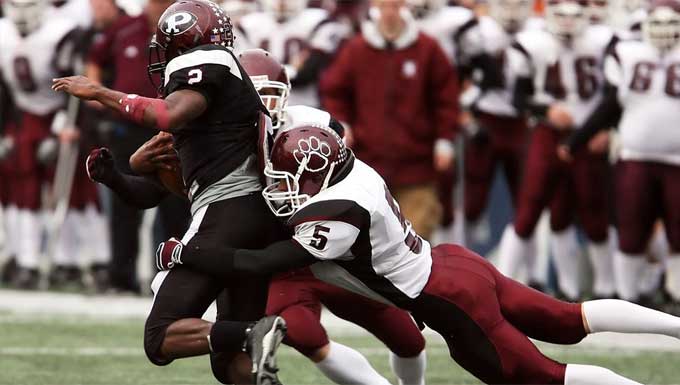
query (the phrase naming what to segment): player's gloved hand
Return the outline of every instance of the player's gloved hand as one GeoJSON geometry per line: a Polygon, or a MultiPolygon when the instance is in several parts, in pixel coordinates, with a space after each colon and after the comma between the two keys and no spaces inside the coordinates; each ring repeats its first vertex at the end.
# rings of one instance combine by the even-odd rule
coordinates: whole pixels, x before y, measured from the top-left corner
{"type": "Polygon", "coordinates": [[[156,251],[156,265],[159,270],[170,270],[178,264],[182,264],[181,256],[183,245],[180,241],[173,237],[165,241],[160,243],[156,251]]]}
{"type": "Polygon", "coordinates": [[[108,148],[104,147],[92,150],[86,160],[86,170],[89,178],[93,181],[105,184],[109,184],[113,179],[117,171],[116,171],[112,154],[108,148]]]}

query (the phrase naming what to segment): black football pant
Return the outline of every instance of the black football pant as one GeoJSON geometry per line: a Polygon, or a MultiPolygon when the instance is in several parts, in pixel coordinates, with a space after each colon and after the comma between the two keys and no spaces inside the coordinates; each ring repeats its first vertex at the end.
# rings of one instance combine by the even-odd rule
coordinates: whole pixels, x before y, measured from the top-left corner
{"type": "MultiPolygon", "coordinates": [[[[155,294],[153,306],[145,324],[144,346],[147,356],[151,362],[157,365],[168,365],[172,360],[162,356],[160,349],[168,326],[178,320],[186,318],[201,318],[213,300],[217,299],[217,320],[244,321],[255,321],[264,316],[269,284],[269,277],[235,276],[231,279],[220,279],[198,273],[180,266],[168,272],[164,279],[157,277],[154,283],[155,294]]],[[[207,247],[219,244],[237,248],[256,249],[264,248],[271,243],[290,237],[285,227],[271,212],[259,192],[245,196],[216,202],[198,210],[194,215],[188,230],[182,241],[192,247],[207,247]]],[[[230,383],[226,370],[231,359],[237,353],[211,353],[211,363],[215,377],[223,383],[230,383]]]]}

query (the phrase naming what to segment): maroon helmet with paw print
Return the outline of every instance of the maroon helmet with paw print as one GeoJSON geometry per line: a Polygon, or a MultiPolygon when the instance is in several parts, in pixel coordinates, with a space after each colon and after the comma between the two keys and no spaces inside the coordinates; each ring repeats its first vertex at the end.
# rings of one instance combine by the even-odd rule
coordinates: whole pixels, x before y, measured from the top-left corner
{"type": "Polygon", "coordinates": [[[214,44],[226,47],[233,47],[234,38],[233,29],[230,18],[218,4],[207,0],[180,0],[168,7],[159,19],[156,31],[149,46],[149,60],[148,71],[150,76],[156,73],[163,75],[166,65],[169,61],[191,49],[206,44],[214,44]]]}
{"type": "Polygon", "coordinates": [[[293,214],[309,199],[333,184],[333,178],[339,174],[351,156],[351,152],[347,149],[339,135],[331,128],[321,125],[309,125],[305,124],[287,129],[278,135],[272,147],[270,160],[266,166],[264,173],[273,182],[263,191],[263,195],[274,214],[278,216],[288,216],[293,214]]]}

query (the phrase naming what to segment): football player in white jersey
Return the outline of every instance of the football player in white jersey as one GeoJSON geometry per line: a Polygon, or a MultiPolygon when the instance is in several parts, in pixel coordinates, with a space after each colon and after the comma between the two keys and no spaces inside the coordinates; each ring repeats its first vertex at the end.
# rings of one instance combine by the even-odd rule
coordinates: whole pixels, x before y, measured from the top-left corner
{"type": "Polygon", "coordinates": [[[529,146],[524,172],[525,178],[520,190],[513,225],[515,231],[506,231],[502,240],[499,264],[500,270],[513,277],[519,263],[528,255],[529,241],[544,208],[550,208],[551,249],[557,271],[559,294],[574,301],[581,295],[580,276],[578,269],[578,246],[574,224],[574,213],[588,238],[588,252],[594,271],[593,291],[597,297],[608,297],[614,294],[610,249],[607,244],[608,232],[607,194],[604,182],[608,175],[607,154],[593,154],[585,148],[576,155],[574,162],[568,164],[557,158],[556,147],[572,130],[580,126],[594,109],[601,98],[601,90],[603,82],[602,63],[605,53],[615,40],[612,32],[602,25],[590,26],[585,7],[575,0],[554,0],[548,3],[546,11],[546,30],[525,30],[518,34],[508,54],[509,67],[517,77],[513,99],[514,106],[537,121],[529,146]]]}
{"type": "MultiPolygon", "coordinates": [[[[266,315],[282,315],[288,327],[285,342],[306,356],[330,379],[339,384],[361,384],[368,385],[389,384],[387,380],[378,373],[361,354],[351,348],[330,340],[320,322],[320,312],[322,303],[341,318],[361,326],[376,336],[390,348],[390,363],[401,384],[424,384],[424,378],[426,362],[423,337],[415,324],[407,313],[394,307],[379,303],[316,279],[309,269],[299,269],[294,272],[276,275],[271,281],[266,315]]],[[[342,136],[343,126],[324,111],[303,105],[287,106],[291,86],[284,68],[266,50],[252,49],[239,54],[239,61],[250,77],[263,102],[271,113],[273,133],[261,136],[266,139],[297,125],[306,124],[320,124],[331,127],[342,136]]],[[[269,153],[264,142],[263,154],[269,153]]],[[[263,163],[269,162],[266,156],[263,163]]]]}
{"type": "MultiPolygon", "coordinates": [[[[287,66],[291,79],[294,80],[297,70],[302,66],[309,54],[309,47],[308,43],[315,29],[327,16],[327,11],[320,9],[307,9],[307,0],[261,0],[263,11],[249,14],[241,18],[239,28],[244,37],[239,44],[239,49],[254,48],[261,48],[267,50],[280,62],[287,66]]],[[[291,102],[295,104],[302,104],[310,106],[318,106],[316,86],[311,85],[294,90],[291,94],[291,102]]]]}
{"type": "Polygon", "coordinates": [[[605,59],[605,73],[608,86],[603,100],[582,129],[572,136],[569,145],[570,154],[578,150],[589,138],[602,128],[618,125],[620,140],[620,160],[617,166],[616,212],[619,245],[614,264],[618,294],[621,298],[636,301],[640,296],[639,278],[645,265],[645,256],[656,218],[663,220],[671,253],[667,261],[666,289],[676,303],[680,302],[680,206],[677,202],[680,177],[680,136],[677,132],[677,113],[680,102],[680,2],[676,0],[660,0],[654,2],[648,16],[642,24],[643,41],[620,41],[605,59]]]}
{"type": "Polygon", "coordinates": [[[63,95],[55,95],[51,89],[52,79],[71,71],[75,42],[76,26],[73,21],[63,18],[46,18],[48,4],[46,0],[8,0],[3,3],[3,9],[7,17],[0,20],[0,66],[2,74],[18,110],[19,117],[16,126],[7,135],[13,139],[15,147],[7,160],[12,166],[8,177],[12,182],[7,212],[11,239],[15,239],[17,262],[20,268],[15,284],[23,288],[36,288],[38,284],[38,270],[42,230],[39,212],[41,204],[41,189],[47,178],[45,164],[50,162],[49,155],[56,150],[56,141],[51,135],[52,120],[58,110],[64,108],[66,99],[63,95]]]}
{"type": "Polygon", "coordinates": [[[477,21],[474,13],[469,9],[458,6],[448,6],[446,0],[408,0],[407,2],[421,30],[427,34],[435,38],[452,62],[465,61],[482,52],[483,43],[480,34],[476,29],[477,21]]]}
{"type": "Polygon", "coordinates": [[[638,40],[642,39],[641,32],[642,23],[646,17],[649,4],[649,0],[610,0],[608,11],[609,16],[607,20],[609,24],[616,32],[622,40],[634,39],[638,40]]]}
{"type": "Polygon", "coordinates": [[[259,274],[288,270],[310,265],[316,276],[369,297],[404,308],[441,335],[447,342],[453,359],[483,382],[491,384],[551,384],[584,385],[639,384],[601,367],[558,363],[543,355],[527,337],[563,344],[577,343],[588,334],[605,331],[658,333],[680,338],[680,318],[619,300],[604,300],[575,303],[562,302],[520,284],[502,275],[485,259],[460,246],[443,244],[433,248],[415,233],[378,173],[355,157],[335,131],[324,125],[300,125],[281,132],[275,142],[264,174],[274,180],[263,192],[273,213],[282,217],[294,232],[292,239],[280,241],[260,250],[235,249],[223,247],[213,250],[184,245],[175,240],[165,241],[157,251],[157,263],[165,269],[180,266],[223,277],[236,272],[259,274]]]}
{"type": "Polygon", "coordinates": [[[514,35],[524,29],[532,15],[532,3],[528,0],[491,0],[489,4],[489,16],[480,16],[478,28],[482,37],[486,60],[476,60],[472,61],[470,70],[473,86],[469,87],[462,99],[464,106],[474,115],[474,122],[468,125],[468,139],[466,145],[464,179],[465,215],[467,235],[468,240],[478,239],[483,222],[481,217],[485,209],[497,166],[502,165],[513,204],[516,200],[520,179],[528,132],[524,116],[518,113],[512,104],[512,94],[514,87],[514,79],[508,68],[505,53],[514,39],[514,35]]]}

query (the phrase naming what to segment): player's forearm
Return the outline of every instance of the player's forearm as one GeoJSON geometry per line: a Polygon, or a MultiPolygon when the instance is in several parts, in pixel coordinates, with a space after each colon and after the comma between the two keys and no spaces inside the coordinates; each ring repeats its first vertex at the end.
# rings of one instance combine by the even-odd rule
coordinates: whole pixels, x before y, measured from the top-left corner
{"type": "Polygon", "coordinates": [[[194,245],[189,245],[183,248],[181,255],[181,265],[202,273],[222,278],[226,278],[234,273],[258,275],[268,275],[273,273],[286,271],[312,264],[317,261],[309,253],[291,241],[282,241],[271,245],[264,249],[256,250],[239,249],[228,247],[211,246],[207,247],[194,245]]]}
{"type": "Polygon", "coordinates": [[[155,207],[168,195],[168,191],[153,181],[145,177],[124,174],[117,171],[110,180],[103,183],[113,190],[123,201],[136,208],[141,209],[146,209],[155,207]]]}
{"type": "Polygon", "coordinates": [[[610,85],[605,87],[603,98],[599,104],[580,129],[576,131],[568,138],[567,145],[572,153],[583,147],[599,132],[614,126],[618,123],[622,113],[622,108],[618,101],[617,92],[617,88],[610,85]]]}

